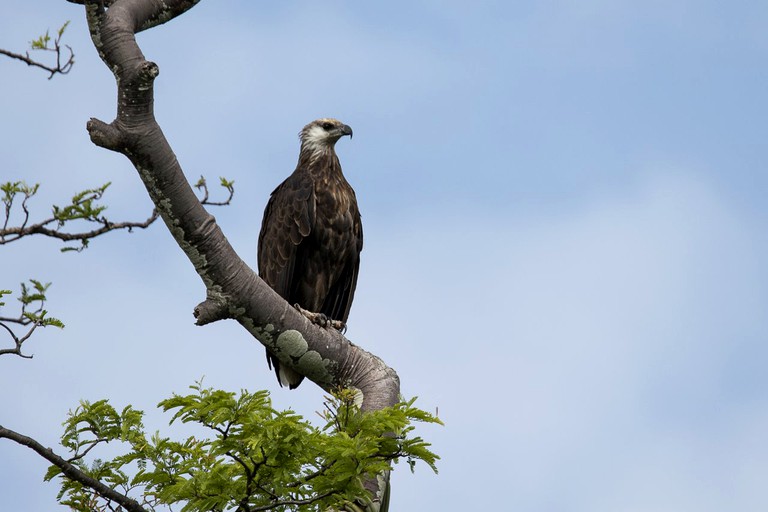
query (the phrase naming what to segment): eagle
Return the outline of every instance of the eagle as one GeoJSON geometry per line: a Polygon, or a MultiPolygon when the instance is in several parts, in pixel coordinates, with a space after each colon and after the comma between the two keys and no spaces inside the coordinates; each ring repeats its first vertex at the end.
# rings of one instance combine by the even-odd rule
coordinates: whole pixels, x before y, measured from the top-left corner
{"type": "MultiPolygon", "coordinates": [[[[334,146],[340,138],[347,135],[352,137],[353,131],[349,126],[335,119],[322,118],[308,124],[300,131],[300,152],[296,170],[272,192],[265,210],[258,242],[258,262],[259,276],[286,301],[296,306],[317,323],[345,328],[355,291],[363,242],[362,224],[354,190],[345,178],[334,146]]],[[[282,364],[276,356],[267,349],[267,359],[270,369],[274,368],[280,385],[295,389],[305,377],[282,364]]]]}

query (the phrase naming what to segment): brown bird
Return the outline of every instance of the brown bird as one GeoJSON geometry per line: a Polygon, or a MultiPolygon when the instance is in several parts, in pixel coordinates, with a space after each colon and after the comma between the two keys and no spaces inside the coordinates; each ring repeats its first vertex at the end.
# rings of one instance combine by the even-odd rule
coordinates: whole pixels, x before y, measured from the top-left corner
{"type": "MultiPolygon", "coordinates": [[[[346,324],[355,290],[363,241],[362,223],[354,191],[345,178],[334,145],[343,136],[353,134],[352,129],[338,120],[325,118],[314,121],[305,126],[300,133],[300,154],[296,170],[273,191],[265,211],[258,243],[258,264],[260,277],[287,301],[313,313],[319,313],[320,320],[329,319],[341,327],[346,324]]],[[[274,368],[280,384],[294,389],[302,382],[303,376],[280,363],[277,357],[267,350],[267,358],[270,368],[274,368]]]]}

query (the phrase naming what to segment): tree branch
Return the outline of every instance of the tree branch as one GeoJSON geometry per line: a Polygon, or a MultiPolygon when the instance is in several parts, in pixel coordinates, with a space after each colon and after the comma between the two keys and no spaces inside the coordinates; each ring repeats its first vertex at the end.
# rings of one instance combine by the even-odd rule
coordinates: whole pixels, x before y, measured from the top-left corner
{"type": "Polygon", "coordinates": [[[35,440],[27,436],[15,432],[0,425],[0,438],[6,438],[31,449],[60,469],[65,476],[86,486],[92,489],[104,498],[118,503],[130,512],[149,512],[143,507],[138,502],[116,491],[86,474],[74,465],[54,453],[50,448],[46,448],[35,440]]]}
{"type": "Polygon", "coordinates": [[[23,343],[31,336],[38,326],[40,324],[35,323],[25,335],[21,337],[16,336],[14,332],[0,319],[0,327],[4,328],[10,335],[16,347],[9,349],[0,349],[0,356],[8,354],[17,355],[20,357],[32,360],[33,356],[24,354],[21,351],[23,343]]]}
{"type": "MultiPolygon", "coordinates": [[[[149,29],[167,22],[182,14],[196,5],[201,0],[179,0],[172,2],[165,2],[166,5],[158,6],[157,10],[144,20],[134,33],[149,29]]],[[[102,0],[101,2],[92,0],[67,0],[68,2],[81,5],[96,4],[101,3],[104,8],[108,8],[117,3],[117,0],[102,0]]]]}
{"type": "Polygon", "coordinates": [[[203,208],[186,179],[177,159],[154,117],[153,106],[153,82],[158,73],[157,65],[145,60],[133,34],[146,23],[164,13],[182,13],[190,6],[187,0],[171,0],[161,3],[150,0],[117,0],[101,15],[98,0],[86,0],[94,42],[118,81],[118,116],[111,124],[93,118],[86,124],[92,141],[99,146],[124,154],[134,164],[152,200],[181,249],[185,252],[206,286],[208,299],[198,307],[200,324],[223,318],[233,318],[242,324],[250,333],[278,355],[282,362],[302,373],[326,390],[338,387],[356,387],[363,392],[363,410],[379,409],[397,402],[399,385],[396,374],[378,358],[354,345],[335,330],[321,328],[313,324],[263,282],[235,252],[210,214],[203,208]]]}
{"type": "Polygon", "coordinates": [[[24,225],[15,227],[0,229],[0,246],[15,241],[26,236],[33,235],[42,235],[58,239],[64,241],[79,241],[83,242],[99,236],[111,231],[126,229],[130,232],[134,229],[144,229],[150,226],[158,217],[157,211],[153,210],[152,215],[142,222],[112,222],[103,217],[95,221],[102,225],[98,228],[88,231],[69,233],[46,227],[52,224],[60,222],[54,218],[50,218],[28,226],[24,225]]]}
{"type": "MultiPolygon", "coordinates": [[[[0,201],[4,204],[5,216],[0,232],[0,245],[11,243],[29,235],[43,235],[66,242],[79,240],[81,247],[66,246],[62,251],[73,250],[79,251],[87,247],[89,240],[112,231],[121,230],[146,229],[158,219],[159,215],[155,208],[145,221],[113,222],[101,214],[107,207],[99,205],[95,202],[101,200],[109,184],[93,189],[86,190],[75,195],[71,204],[64,207],[53,206],[53,216],[28,226],[30,215],[28,201],[38,192],[39,184],[28,186],[23,181],[0,183],[0,191],[5,192],[0,201]],[[68,223],[77,220],[99,225],[99,227],[89,231],[71,232],[61,231],[68,223]],[[24,215],[20,225],[8,227],[17,195],[22,197],[20,206],[24,215]]],[[[221,178],[221,186],[227,190],[229,196],[223,201],[211,201],[205,179],[201,176],[197,186],[202,191],[204,196],[200,201],[204,206],[226,206],[231,203],[234,193],[234,182],[221,178]]]]}
{"type": "Polygon", "coordinates": [[[9,50],[0,49],[0,54],[4,55],[13,59],[19,60],[30,66],[37,67],[49,72],[50,74],[48,78],[50,79],[57,74],[67,74],[71,69],[74,63],[74,55],[72,49],[67,45],[65,45],[70,54],[68,59],[62,67],[60,59],[60,49],[57,49],[57,62],[56,66],[49,66],[34,60],[30,57],[28,52],[24,55],[19,54],[8,51],[9,50]]]}
{"type": "Polygon", "coordinates": [[[24,55],[5,50],[0,48],[0,55],[4,55],[13,59],[22,61],[28,65],[42,69],[49,72],[49,80],[57,74],[68,74],[74,64],[74,54],[72,48],[68,45],[63,45],[67,50],[69,55],[62,64],[63,50],[61,43],[61,39],[69,21],[58,30],[53,47],[49,47],[50,38],[48,32],[43,36],[32,42],[32,50],[46,51],[55,53],[56,58],[55,65],[47,65],[35,60],[31,58],[28,51],[24,55]]]}
{"type": "Polygon", "coordinates": [[[279,507],[292,506],[308,505],[316,502],[333,494],[332,492],[328,492],[314,497],[302,500],[282,500],[269,505],[255,507],[248,509],[252,512],[272,510],[279,507]]]}
{"type": "MultiPolygon", "coordinates": [[[[361,409],[366,412],[394,405],[399,400],[399,380],[395,372],[380,359],[350,342],[339,331],[317,327],[272,290],[236,253],[211,215],[203,208],[186,179],[178,161],[155,118],[153,110],[153,83],[159,72],[157,64],[145,60],[133,34],[140,30],[167,21],[191,8],[196,2],[188,0],[116,0],[105,10],[100,0],[84,0],[92,39],[102,59],[115,76],[118,89],[117,118],[110,124],[93,118],[86,125],[92,141],[99,146],[124,154],[133,163],[159,213],[180,247],[188,257],[206,287],[208,299],[196,308],[199,325],[227,317],[234,319],[278,357],[281,362],[301,373],[327,391],[340,387],[351,387],[359,389],[363,398],[361,409]]],[[[373,480],[368,488],[372,493],[372,510],[377,510],[387,485],[373,480]]]]}
{"type": "MultiPolygon", "coordinates": [[[[21,283],[21,295],[18,299],[22,304],[20,313],[15,317],[0,316],[0,325],[10,336],[14,343],[14,348],[0,350],[0,356],[8,354],[18,355],[23,358],[32,359],[31,355],[22,354],[22,346],[32,335],[38,327],[53,326],[63,328],[64,324],[58,319],[48,316],[48,312],[44,309],[46,300],[46,292],[51,283],[44,284],[36,279],[29,279],[30,284],[21,283]],[[24,335],[18,335],[6,324],[14,324],[24,326],[33,325],[24,335]],[[37,308],[29,307],[37,302],[37,308]]],[[[0,307],[4,306],[3,297],[12,292],[8,290],[0,290],[0,307]]]]}

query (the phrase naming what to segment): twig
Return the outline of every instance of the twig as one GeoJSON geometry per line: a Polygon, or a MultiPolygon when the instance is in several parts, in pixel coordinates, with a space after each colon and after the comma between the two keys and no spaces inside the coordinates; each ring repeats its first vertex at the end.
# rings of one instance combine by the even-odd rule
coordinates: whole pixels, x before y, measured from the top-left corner
{"type": "Polygon", "coordinates": [[[57,31],[57,35],[53,42],[53,47],[48,46],[50,39],[48,32],[43,36],[32,42],[32,51],[39,50],[51,52],[56,54],[55,66],[43,64],[31,58],[28,51],[24,55],[5,50],[0,48],[0,54],[25,63],[29,66],[37,67],[49,72],[49,80],[57,74],[67,74],[72,68],[74,64],[74,53],[72,49],[69,45],[62,45],[61,40],[65,30],[69,23],[68,21],[57,31]],[[66,62],[62,63],[62,48],[66,48],[69,53],[66,62]]]}
{"type": "Polygon", "coordinates": [[[314,503],[327,497],[333,495],[332,491],[327,493],[303,500],[285,500],[281,501],[268,505],[253,508],[249,509],[253,512],[271,510],[279,507],[308,505],[314,503]]]}
{"type": "Polygon", "coordinates": [[[28,52],[24,55],[19,54],[2,49],[0,49],[0,54],[4,55],[13,59],[19,60],[30,66],[37,67],[49,72],[50,74],[48,78],[50,79],[57,74],[68,74],[74,64],[74,54],[72,48],[68,45],[65,46],[69,52],[69,57],[67,61],[63,66],[61,63],[61,49],[57,41],[55,49],[49,49],[49,51],[55,51],[57,54],[57,61],[56,66],[49,66],[34,60],[30,57],[28,52]]]}
{"type": "Polygon", "coordinates": [[[110,441],[108,439],[102,438],[98,438],[93,440],[85,442],[84,445],[87,444],[88,446],[82,453],[78,454],[67,460],[70,463],[83,458],[96,446],[101,443],[110,441]]]}
{"type": "Polygon", "coordinates": [[[223,187],[227,188],[229,194],[228,198],[224,201],[217,202],[213,201],[209,201],[209,192],[207,182],[202,175],[195,186],[198,190],[202,190],[204,198],[200,199],[201,204],[211,206],[226,206],[230,204],[233,198],[234,192],[233,182],[229,182],[221,177],[223,187]]]}
{"type": "Polygon", "coordinates": [[[23,226],[0,229],[0,246],[17,240],[25,236],[36,234],[47,236],[64,241],[72,241],[77,240],[84,241],[114,230],[126,229],[130,232],[135,228],[144,229],[148,227],[158,218],[158,214],[157,210],[153,210],[151,216],[146,220],[142,222],[119,222],[115,223],[110,221],[103,217],[97,221],[103,225],[101,227],[90,231],[77,233],[70,233],[62,232],[57,229],[48,228],[47,226],[58,221],[53,217],[26,227],[26,218],[23,226]]]}
{"type": "Polygon", "coordinates": [[[0,355],[11,354],[17,355],[20,357],[28,359],[32,359],[33,355],[27,355],[22,353],[21,350],[23,343],[29,339],[40,323],[36,322],[26,334],[20,338],[6,325],[0,321],[0,327],[3,327],[10,335],[14,342],[15,347],[10,349],[0,349],[0,355]]]}

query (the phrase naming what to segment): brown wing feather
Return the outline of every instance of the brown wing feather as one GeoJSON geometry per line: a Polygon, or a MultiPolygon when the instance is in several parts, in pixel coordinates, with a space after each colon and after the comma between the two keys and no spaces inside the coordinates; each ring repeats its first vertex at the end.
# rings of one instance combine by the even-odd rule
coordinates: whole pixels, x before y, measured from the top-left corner
{"type": "Polygon", "coordinates": [[[360,253],[362,249],[363,239],[362,226],[359,213],[356,208],[353,212],[353,226],[350,231],[354,235],[353,245],[349,250],[347,262],[333,283],[325,298],[322,308],[322,312],[331,318],[347,322],[356,287],[360,261],[360,253]]]}
{"type": "MultiPolygon", "coordinates": [[[[297,302],[291,295],[296,283],[294,278],[295,270],[302,267],[301,263],[297,264],[299,247],[304,239],[310,234],[315,221],[315,208],[314,187],[311,179],[305,175],[294,173],[273,191],[264,214],[258,245],[258,264],[260,277],[282,297],[292,303],[297,302]]],[[[288,368],[283,368],[282,372],[288,381],[290,388],[296,388],[304,377],[288,368]]],[[[266,356],[270,368],[274,368],[278,381],[282,383],[280,375],[281,371],[278,359],[267,350],[266,356]]]]}
{"type": "Polygon", "coordinates": [[[299,244],[310,234],[315,221],[315,205],[313,185],[309,177],[294,173],[273,191],[265,211],[258,243],[258,257],[259,275],[264,281],[286,300],[290,300],[291,291],[294,285],[293,280],[299,244]]]}

